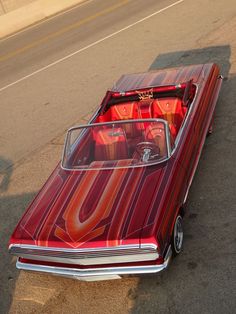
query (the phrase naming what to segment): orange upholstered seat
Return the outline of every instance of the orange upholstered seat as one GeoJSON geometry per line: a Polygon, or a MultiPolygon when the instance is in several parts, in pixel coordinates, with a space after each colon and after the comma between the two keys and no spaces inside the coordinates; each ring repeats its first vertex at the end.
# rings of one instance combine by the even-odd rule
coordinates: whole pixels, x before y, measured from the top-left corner
{"type": "MultiPolygon", "coordinates": [[[[111,119],[112,121],[121,120],[131,120],[140,118],[139,113],[138,107],[138,103],[136,101],[132,102],[120,103],[116,105],[113,105],[110,109],[111,115],[111,119]]],[[[127,123],[122,126],[124,129],[126,133],[127,137],[131,138],[135,137],[140,136],[140,131],[136,126],[136,124],[129,124],[127,123]]]]}
{"type": "Polygon", "coordinates": [[[111,112],[111,119],[114,120],[120,120],[137,119],[139,116],[138,109],[138,105],[136,101],[132,101],[134,102],[130,102],[120,103],[116,105],[111,106],[110,110],[111,112]]]}
{"type": "Polygon", "coordinates": [[[122,128],[116,127],[118,128],[108,129],[104,128],[94,132],[95,149],[94,154],[94,159],[97,160],[114,160],[127,159],[128,157],[128,151],[127,142],[126,138],[125,133],[122,128]]]}
{"type": "Polygon", "coordinates": [[[159,148],[160,150],[160,156],[163,157],[167,155],[167,151],[165,133],[165,129],[163,123],[159,123],[154,125],[150,125],[146,128],[145,135],[146,141],[154,142],[159,148]]]}
{"type": "Polygon", "coordinates": [[[153,118],[161,118],[166,120],[169,124],[170,130],[174,138],[175,138],[177,134],[182,122],[187,109],[187,108],[182,106],[182,102],[181,99],[174,97],[167,97],[169,98],[164,98],[156,99],[153,101],[152,108],[152,112],[153,118]]]}

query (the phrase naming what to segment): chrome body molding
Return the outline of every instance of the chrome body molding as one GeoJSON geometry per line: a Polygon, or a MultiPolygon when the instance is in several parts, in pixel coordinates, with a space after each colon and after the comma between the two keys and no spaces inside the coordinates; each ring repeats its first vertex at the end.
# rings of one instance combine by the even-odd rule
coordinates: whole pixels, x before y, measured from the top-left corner
{"type": "Polygon", "coordinates": [[[159,256],[157,250],[157,246],[153,244],[143,244],[141,248],[139,245],[124,245],[113,247],[104,247],[88,249],[70,249],[50,247],[45,247],[33,245],[26,245],[14,244],[9,246],[9,253],[27,259],[40,261],[61,263],[81,265],[95,265],[117,263],[137,262],[148,261],[156,260],[159,256]]]}
{"type": "Polygon", "coordinates": [[[129,266],[109,267],[102,267],[86,269],[82,269],[63,267],[41,265],[26,263],[22,262],[18,260],[16,264],[16,267],[21,270],[33,271],[46,273],[80,280],[85,281],[94,281],[103,280],[116,279],[120,278],[120,276],[124,275],[141,274],[145,274],[156,273],[166,269],[170,261],[172,253],[171,246],[169,246],[163,263],[158,265],[129,266]]]}

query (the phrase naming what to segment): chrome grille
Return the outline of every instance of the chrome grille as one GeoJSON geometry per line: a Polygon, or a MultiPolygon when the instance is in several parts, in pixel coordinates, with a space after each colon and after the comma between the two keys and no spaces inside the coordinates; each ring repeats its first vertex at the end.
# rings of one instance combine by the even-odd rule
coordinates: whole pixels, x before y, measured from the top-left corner
{"type": "Polygon", "coordinates": [[[131,245],[123,246],[119,246],[114,248],[110,248],[82,249],[68,249],[54,248],[44,247],[25,245],[11,245],[9,249],[10,253],[17,256],[35,260],[50,261],[62,263],[66,263],[86,265],[93,265],[101,263],[107,264],[112,263],[120,263],[125,262],[140,261],[153,260],[158,258],[157,248],[153,245],[146,245],[141,248],[138,246],[131,245]]]}

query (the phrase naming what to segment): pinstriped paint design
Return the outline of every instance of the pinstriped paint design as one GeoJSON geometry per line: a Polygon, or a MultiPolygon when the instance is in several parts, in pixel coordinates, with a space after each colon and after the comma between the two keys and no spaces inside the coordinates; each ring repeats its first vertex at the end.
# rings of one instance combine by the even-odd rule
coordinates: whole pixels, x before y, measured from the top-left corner
{"type": "Polygon", "coordinates": [[[153,71],[142,73],[126,75],[123,75],[114,86],[111,91],[118,92],[123,92],[131,90],[141,89],[146,88],[150,88],[154,86],[169,85],[173,85],[188,81],[188,80],[193,79],[193,83],[196,83],[202,70],[203,65],[195,65],[195,66],[176,68],[165,70],[160,70],[152,72],[153,71]]]}
{"type": "Polygon", "coordinates": [[[46,227],[45,224],[50,221],[50,217],[53,217],[54,220],[59,216],[60,212],[59,208],[63,209],[70,196],[70,193],[68,193],[68,189],[73,192],[74,186],[81,180],[82,174],[68,176],[63,178],[57,173],[57,174],[51,182],[50,186],[53,189],[43,189],[43,193],[40,193],[37,198],[36,201],[31,204],[30,209],[31,215],[25,215],[22,220],[21,225],[30,235],[33,240],[40,238],[41,229],[47,228],[49,232],[53,226],[52,224],[46,227]],[[52,199],[52,201],[48,200],[52,199]],[[51,211],[51,207],[53,210],[51,211]]]}
{"type": "MultiPolygon", "coordinates": [[[[57,227],[55,232],[57,236],[66,241],[66,238],[69,236],[73,243],[84,242],[91,240],[91,238],[97,237],[103,233],[105,229],[105,226],[103,226],[96,228],[97,224],[102,220],[106,219],[110,214],[114,204],[115,198],[118,192],[126,174],[129,169],[126,168],[122,169],[117,169],[112,172],[105,188],[103,192],[94,211],[85,221],[81,221],[79,214],[84,201],[96,179],[96,176],[99,175],[99,171],[96,171],[96,174],[87,172],[85,175],[83,182],[81,182],[73,197],[69,203],[67,208],[63,216],[65,223],[65,233],[57,227]]],[[[119,166],[124,166],[124,162],[119,162],[119,166]]]]}
{"type": "Polygon", "coordinates": [[[122,229],[127,218],[127,214],[131,205],[134,200],[135,192],[139,184],[141,179],[144,172],[144,168],[138,168],[137,171],[131,171],[131,173],[129,177],[126,182],[126,184],[122,191],[122,193],[115,210],[112,220],[112,225],[108,232],[108,246],[112,246],[119,245],[121,244],[122,235],[121,237],[122,229]]]}

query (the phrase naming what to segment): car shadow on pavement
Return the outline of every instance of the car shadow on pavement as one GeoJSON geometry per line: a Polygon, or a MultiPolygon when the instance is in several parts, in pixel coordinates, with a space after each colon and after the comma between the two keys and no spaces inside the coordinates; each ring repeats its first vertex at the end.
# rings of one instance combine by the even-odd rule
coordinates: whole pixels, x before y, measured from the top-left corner
{"type": "Polygon", "coordinates": [[[184,250],[177,258],[171,260],[170,267],[162,273],[141,277],[137,287],[131,294],[135,303],[130,313],[232,313],[235,306],[234,296],[235,286],[235,276],[233,271],[235,248],[235,232],[234,228],[236,196],[235,190],[236,182],[236,169],[235,165],[236,147],[236,75],[230,73],[231,46],[225,45],[194,50],[169,53],[158,56],[150,66],[150,70],[169,67],[212,62],[218,63],[225,78],[223,82],[216,109],[213,134],[207,138],[190,192],[186,204],[186,213],[184,221],[184,250]]]}
{"type": "Polygon", "coordinates": [[[8,159],[4,158],[1,156],[0,157],[0,193],[6,191],[7,191],[10,180],[10,178],[12,174],[13,169],[12,165],[13,166],[12,162],[8,159]]]}
{"type": "Polygon", "coordinates": [[[1,168],[0,173],[1,177],[0,186],[0,239],[1,237],[0,246],[1,257],[0,260],[0,272],[1,276],[0,285],[0,313],[7,313],[9,312],[12,300],[12,295],[15,289],[15,284],[17,280],[19,273],[16,269],[15,265],[16,259],[8,254],[8,242],[11,235],[16,225],[30,201],[32,200],[36,193],[28,193],[17,195],[9,195],[8,190],[13,169],[11,161],[7,160],[4,158],[0,157],[0,164],[1,168]]]}
{"type": "Polygon", "coordinates": [[[167,68],[197,64],[208,63],[216,63],[220,65],[222,75],[227,76],[229,72],[230,66],[230,61],[231,49],[229,45],[224,45],[220,46],[216,46],[199,49],[190,50],[186,51],[180,51],[167,53],[159,55],[157,57],[152,63],[149,68],[149,70],[154,70],[158,69],[167,68]]]}

